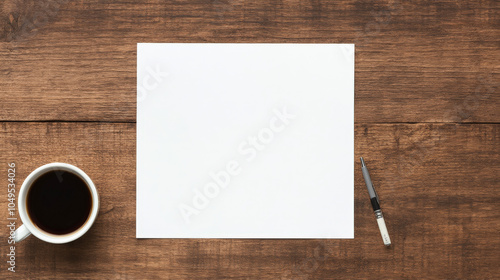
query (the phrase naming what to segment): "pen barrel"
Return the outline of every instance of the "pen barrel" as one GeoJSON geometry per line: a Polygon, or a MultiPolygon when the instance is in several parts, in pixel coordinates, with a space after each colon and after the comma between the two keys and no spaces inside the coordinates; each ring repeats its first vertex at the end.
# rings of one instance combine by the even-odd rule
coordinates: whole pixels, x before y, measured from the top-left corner
{"type": "Polygon", "coordinates": [[[382,240],[383,238],[384,245],[388,246],[391,245],[391,241],[389,235],[385,222],[382,212],[380,210],[376,210],[378,211],[375,211],[375,214],[379,228],[381,234],[382,240]]]}
{"type": "Polygon", "coordinates": [[[376,194],[374,190],[370,175],[366,166],[365,166],[363,167],[362,168],[363,178],[364,178],[367,189],[370,197],[376,197],[376,194]]]}

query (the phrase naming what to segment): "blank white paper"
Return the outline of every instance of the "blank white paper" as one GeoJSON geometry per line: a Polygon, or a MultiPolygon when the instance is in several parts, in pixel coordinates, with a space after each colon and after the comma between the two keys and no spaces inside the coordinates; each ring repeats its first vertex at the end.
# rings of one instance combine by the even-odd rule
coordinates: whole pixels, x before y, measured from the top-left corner
{"type": "Polygon", "coordinates": [[[348,44],[141,44],[137,48],[137,238],[354,238],[354,45],[348,44]]]}

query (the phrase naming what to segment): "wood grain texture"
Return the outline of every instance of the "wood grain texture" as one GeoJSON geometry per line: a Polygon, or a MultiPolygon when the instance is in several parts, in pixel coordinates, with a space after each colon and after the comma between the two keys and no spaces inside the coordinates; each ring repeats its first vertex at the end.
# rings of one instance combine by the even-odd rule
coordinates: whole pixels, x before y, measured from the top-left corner
{"type": "Polygon", "coordinates": [[[495,0],[451,1],[406,1],[394,0],[376,1],[301,1],[297,0],[277,1],[218,0],[176,1],[142,1],[6,0],[1,3],[0,24],[0,90],[2,97],[0,104],[0,120],[8,121],[29,120],[102,121],[135,122],[136,90],[136,42],[197,42],[356,43],[356,122],[474,122],[490,123],[500,120],[499,100],[500,72],[500,2],[495,0]]]}
{"type": "Polygon", "coordinates": [[[7,180],[7,162],[16,162],[18,188],[30,171],[43,164],[58,161],[74,164],[83,169],[95,182],[101,197],[101,211],[94,227],[82,238],[69,244],[55,246],[31,237],[16,246],[16,274],[7,272],[7,188],[0,188],[0,205],[1,279],[364,279],[500,279],[500,202],[500,109],[500,41],[500,2],[492,0],[456,1],[452,0],[310,1],[288,0],[257,1],[245,0],[145,1],[5,0],[0,3],[0,179],[7,180]],[[358,161],[355,167],[355,240],[299,240],[135,239],[136,46],[137,42],[356,43],[355,102],[355,155],[365,157],[381,199],[393,246],[384,249],[367,196],[358,161]]]}
{"type": "Polygon", "coordinates": [[[393,243],[392,247],[384,249],[367,195],[358,162],[355,167],[355,240],[267,240],[193,239],[135,239],[135,124],[87,123],[1,123],[0,141],[3,145],[0,157],[0,179],[7,180],[7,162],[15,162],[18,185],[35,168],[46,163],[57,161],[75,164],[87,172],[97,186],[101,199],[100,213],[93,228],[81,239],[65,245],[51,245],[32,237],[16,245],[17,271],[14,278],[6,269],[7,210],[6,187],[0,191],[0,235],[3,241],[0,278],[25,279],[290,279],[494,279],[499,277],[500,223],[500,145],[500,124],[356,124],[355,157],[365,156],[378,190],[393,243]]]}

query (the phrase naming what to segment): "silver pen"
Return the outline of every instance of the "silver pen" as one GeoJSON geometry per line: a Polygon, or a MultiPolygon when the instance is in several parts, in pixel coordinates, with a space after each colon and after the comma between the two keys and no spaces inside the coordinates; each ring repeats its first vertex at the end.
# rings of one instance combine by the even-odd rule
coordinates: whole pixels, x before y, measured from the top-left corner
{"type": "Polygon", "coordinates": [[[365,163],[363,157],[361,157],[362,171],[365,182],[367,187],[371,202],[377,221],[380,230],[384,245],[389,246],[391,245],[391,241],[388,233],[384,218],[381,210],[378,196],[375,190],[365,163]]]}

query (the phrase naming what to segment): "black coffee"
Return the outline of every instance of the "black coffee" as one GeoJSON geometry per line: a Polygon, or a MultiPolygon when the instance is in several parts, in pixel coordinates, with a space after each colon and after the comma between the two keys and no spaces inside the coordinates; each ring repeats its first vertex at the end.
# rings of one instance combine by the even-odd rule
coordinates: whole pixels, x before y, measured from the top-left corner
{"type": "Polygon", "coordinates": [[[54,170],[44,174],[35,180],[28,192],[27,197],[27,208],[28,214],[32,222],[43,231],[53,234],[60,235],[71,233],[83,226],[89,217],[92,207],[92,199],[90,190],[86,183],[78,176],[70,172],[59,170],[54,170]]]}

